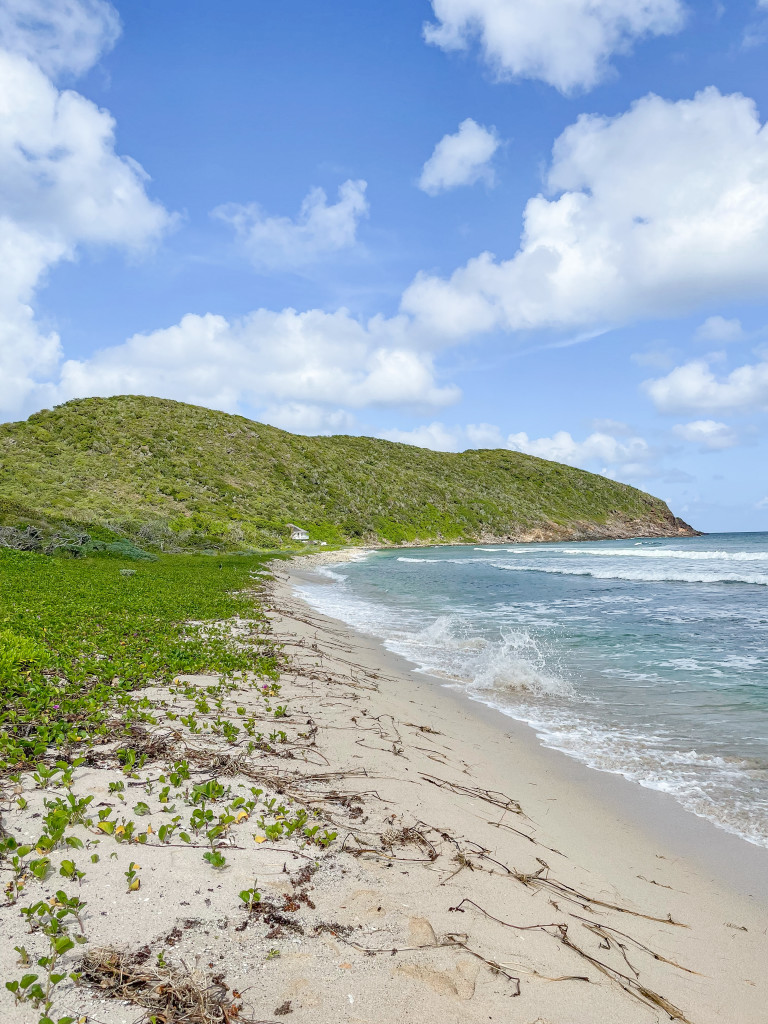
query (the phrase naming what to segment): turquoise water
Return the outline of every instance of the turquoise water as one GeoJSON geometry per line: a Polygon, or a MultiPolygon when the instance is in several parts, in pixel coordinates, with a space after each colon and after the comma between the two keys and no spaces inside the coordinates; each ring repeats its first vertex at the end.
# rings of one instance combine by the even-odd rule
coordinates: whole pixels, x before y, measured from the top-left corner
{"type": "Polygon", "coordinates": [[[320,569],[332,584],[303,584],[301,593],[314,607],[383,640],[386,646],[475,698],[533,726],[542,742],[595,768],[613,772],[673,795],[688,809],[757,844],[768,847],[768,533],[753,533],[670,539],[413,549],[362,553],[357,561],[320,569]]]}

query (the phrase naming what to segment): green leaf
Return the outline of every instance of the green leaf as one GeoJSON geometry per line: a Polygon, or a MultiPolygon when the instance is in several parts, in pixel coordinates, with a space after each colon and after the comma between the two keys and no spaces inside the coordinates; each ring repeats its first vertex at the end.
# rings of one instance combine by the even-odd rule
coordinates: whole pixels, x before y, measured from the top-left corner
{"type": "Polygon", "coordinates": [[[48,858],[39,858],[30,861],[28,866],[33,875],[40,880],[44,880],[48,872],[50,861],[48,858]]]}

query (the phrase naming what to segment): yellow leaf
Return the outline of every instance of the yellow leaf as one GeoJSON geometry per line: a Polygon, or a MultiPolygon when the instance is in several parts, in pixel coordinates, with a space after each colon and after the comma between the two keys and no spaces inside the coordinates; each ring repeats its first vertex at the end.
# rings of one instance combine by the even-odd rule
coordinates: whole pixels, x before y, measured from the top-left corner
{"type": "Polygon", "coordinates": [[[123,825],[119,825],[115,830],[115,834],[117,835],[121,835],[125,833],[125,828],[123,825]]]}
{"type": "Polygon", "coordinates": [[[154,831],[150,823],[147,828],[147,835],[150,835],[154,834],[154,831]]]}
{"type": "Polygon", "coordinates": [[[260,844],[266,841],[266,837],[264,836],[260,836],[254,835],[254,838],[253,836],[255,842],[260,844]]]}
{"type": "Polygon", "coordinates": [[[140,887],[141,883],[140,879],[136,878],[131,882],[129,887],[129,891],[137,891],[140,887]]]}
{"type": "Polygon", "coordinates": [[[235,820],[238,823],[243,820],[248,820],[248,813],[241,810],[237,815],[235,820]]]}

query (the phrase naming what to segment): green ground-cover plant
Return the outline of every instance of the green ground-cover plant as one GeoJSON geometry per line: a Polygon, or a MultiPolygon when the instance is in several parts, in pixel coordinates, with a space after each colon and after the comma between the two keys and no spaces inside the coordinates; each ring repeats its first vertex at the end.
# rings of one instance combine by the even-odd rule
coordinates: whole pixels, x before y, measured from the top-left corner
{"type": "MultiPolygon", "coordinates": [[[[85,904],[76,897],[69,896],[62,890],[58,890],[53,898],[39,901],[21,910],[21,914],[27,922],[30,930],[42,933],[48,939],[48,950],[35,962],[45,973],[27,973],[20,978],[5,983],[6,989],[14,995],[16,1003],[26,1004],[42,1011],[38,1024],[55,1024],[49,1015],[53,1005],[53,995],[55,987],[68,978],[76,983],[80,977],[77,972],[68,972],[59,968],[61,958],[86,940],[83,931],[82,914],[85,904]],[[81,932],[72,934],[70,918],[75,918],[81,932]]],[[[29,955],[24,947],[14,947],[20,953],[22,965],[27,966],[31,963],[29,955]]],[[[73,1024],[75,1017],[68,1016],[59,1018],[56,1024],[73,1024]]]]}
{"type": "MultiPolygon", "coordinates": [[[[137,697],[136,690],[153,681],[167,683],[182,674],[217,673],[227,676],[252,672],[269,680],[276,678],[276,659],[254,600],[241,593],[251,582],[250,573],[262,565],[266,556],[166,556],[141,564],[133,576],[120,575],[120,560],[47,558],[39,554],[0,548],[0,768],[0,772],[36,767],[42,786],[66,786],[72,780],[68,771],[78,749],[100,734],[120,734],[133,720],[152,720],[152,703],[137,697]],[[234,646],[225,622],[237,616],[253,624],[234,646]],[[43,760],[58,750],[55,766],[43,760]]],[[[122,759],[128,776],[137,766],[134,752],[128,749],[122,759]]]]}
{"type": "Polygon", "coordinates": [[[303,437],[237,416],[172,401],[137,396],[80,399],[34,414],[25,422],[0,425],[0,545],[24,546],[26,529],[62,534],[61,552],[75,554],[93,544],[109,555],[128,541],[146,552],[197,549],[238,550],[290,545],[289,521],[309,529],[313,539],[336,543],[371,541],[473,541],[493,536],[511,538],[539,528],[554,537],[595,537],[622,530],[629,535],[657,534],[683,528],[663,501],[632,487],[564,465],[507,450],[474,450],[461,453],[442,453],[367,437],[303,437]],[[79,544],[83,532],[91,539],[79,544]]]}

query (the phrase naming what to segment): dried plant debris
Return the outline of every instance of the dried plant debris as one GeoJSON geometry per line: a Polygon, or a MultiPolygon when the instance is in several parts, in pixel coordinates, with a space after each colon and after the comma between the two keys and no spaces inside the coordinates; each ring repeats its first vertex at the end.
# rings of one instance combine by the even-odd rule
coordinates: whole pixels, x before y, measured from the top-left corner
{"type": "MultiPolygon", "coordinates": [[[[455,907],[449,908],[455,912],[465,913],[464,906],[472,906],[487,918],[505,927],[520,931],[539,931],[556,939],[620,987],[629,995],[650,1006],[661,1009],[672,1019],[684,1024],[693,1024],[683,1011],[669,1000],[640,982],[639,973],[628,960],[625,945],[607,932],[612,932],[628,940],[637,948],[649,954],[656,960],[693,974],[698,973],[658,954],[631,937],[608,926],[601,926],[593,922],[586,922],[585,926],[602,940],[599,948],[608,950],[617,949],[633,975],[628,975],[593,955],[575,943],[569,935],[567,923],[558,922],[527,925],[518,925],[503,920],[490,913],[471,899],[465,898],[455,907]]],[[[574,980],[588,980],[583,977],[574,980]]]]}
{"type": "Polygon", "coordinates": [[[143,951],[132,953],[112,947],[92,949],[83,958],[80,965],[81,981],[95,988],[104,997],[126,1001],[147,1011],[145,1021],[153,1020],[161,1024],[264,1024],[242,1016],[242,1005],[229,995],[229,990],[221,977],[169,963],[162,967],[147,963],[147,958],[143,951]]]}
{"type": "Polygon", "coordinates": [[[440,788],[446,789],[457,794],[464,795],[478,799],[510,812],[525,816],[521,806],[518,801],[502,793],[480,787],[466,786],[420,772],[422,778],[427,782],[440,788]]]}

